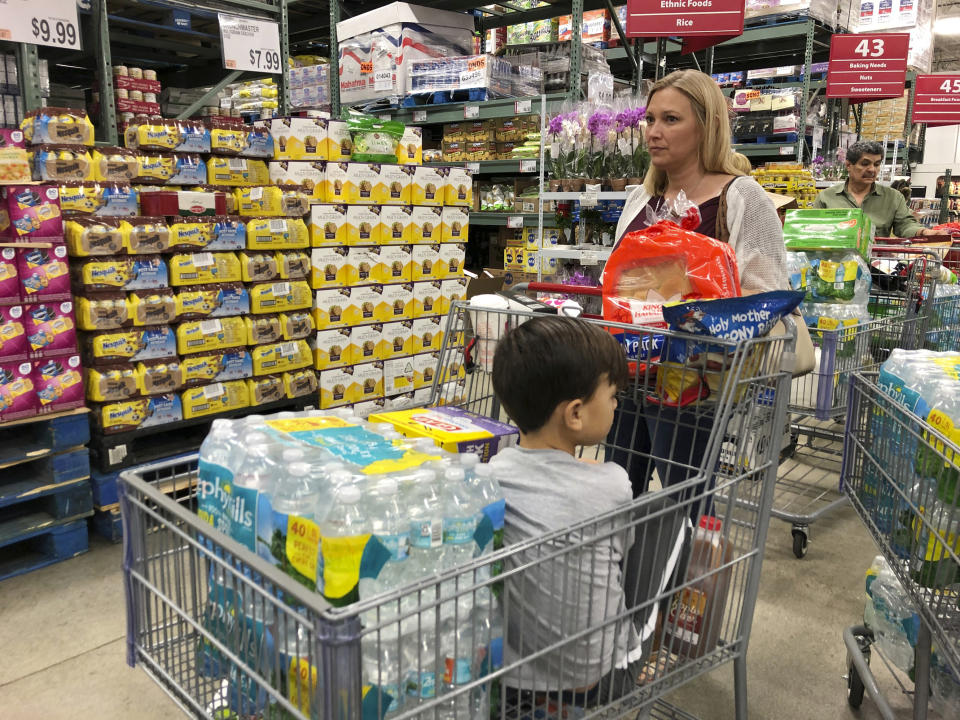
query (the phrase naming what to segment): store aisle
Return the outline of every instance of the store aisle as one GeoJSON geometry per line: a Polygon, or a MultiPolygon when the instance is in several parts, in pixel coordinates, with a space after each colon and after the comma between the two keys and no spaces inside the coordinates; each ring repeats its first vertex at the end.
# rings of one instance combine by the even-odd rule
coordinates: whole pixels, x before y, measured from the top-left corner
{"type": "MultiPolygon", "coordinates": [[[[0,584],[0,697],[4,720],[81,720],[149,720],[182,717],[174,703],[141,671],[125,666],[124,615],[120,568],[121,548],[92,537],[90,554],[0,584]]],[[[860,713],[850,712],[845,699],[844,652],[840,632],[862,615],[864,573],[875,553],[872,541],[851,509],[846,508],[815,523],[808,557],[801,561],[793,557],[789,525],[772,520],[749,657],[750,720],[808,720],[847,719],[874,720],[879,717],[867,699],[860,713]]],[[[704,720],[733,719],[732,666],[728,666],[676,692],[670,700],[704,720]]],[[[893,698],[900,717],[911,717],[908,700],[893,698]]],[[[884,688],[893,688],[889,676],[880,675],[884,688]]]]}

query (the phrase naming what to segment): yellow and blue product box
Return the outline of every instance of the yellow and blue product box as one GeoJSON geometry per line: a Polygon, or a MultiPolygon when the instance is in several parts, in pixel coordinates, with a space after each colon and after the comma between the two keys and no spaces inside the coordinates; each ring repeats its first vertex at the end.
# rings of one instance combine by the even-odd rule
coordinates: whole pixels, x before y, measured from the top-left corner
{"type": "Polygon", "coordinates": [[[409,437],[429,437],[440,447],[450,452],[479,454],[484,462],[499,451],[517,444],[519,437],[515,427],[454,407],[442,406],[431,408],[422,408],[389,412],[373,415],[369,418],[371,422],[388,422],[403,435],[409,437]]]}

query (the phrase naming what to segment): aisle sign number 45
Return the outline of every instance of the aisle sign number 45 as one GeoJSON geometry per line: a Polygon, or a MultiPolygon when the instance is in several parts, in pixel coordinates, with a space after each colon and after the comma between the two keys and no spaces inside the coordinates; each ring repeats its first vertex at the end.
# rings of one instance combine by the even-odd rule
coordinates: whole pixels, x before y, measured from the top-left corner
{"type": "Polygon", "coordinates": [[[0,5],[0,40],[71,49],[81,49],[80,35],[76,0],[4,0],[0,5]]]}

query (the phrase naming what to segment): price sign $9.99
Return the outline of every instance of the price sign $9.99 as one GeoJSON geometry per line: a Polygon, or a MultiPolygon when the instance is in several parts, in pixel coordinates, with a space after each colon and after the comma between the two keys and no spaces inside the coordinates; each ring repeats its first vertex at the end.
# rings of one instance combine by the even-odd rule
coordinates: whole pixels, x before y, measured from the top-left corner
{"type": "Polygon", "coordinates": [[[73,49],[81,49],[76,0],[6,0],[0,13],[0,40],[73,49]]]}

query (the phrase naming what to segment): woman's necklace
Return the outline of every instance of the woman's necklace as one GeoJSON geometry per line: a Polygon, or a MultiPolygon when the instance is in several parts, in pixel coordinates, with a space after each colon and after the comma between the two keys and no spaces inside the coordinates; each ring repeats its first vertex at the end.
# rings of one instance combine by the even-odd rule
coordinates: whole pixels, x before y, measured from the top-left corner
{"type": "Polygon", "coordinates": [[[675,206],[677,197],[680,192],[684,192],[688,202],[692,202],[691,197],[699,188],[702,184],[707,174],[704,174],[689,192],[682,189],[674,196],[673,200],[669,200],[665,193],[661,200],[658,209],[657,207],[658,212],[666,205],[670,209],[671,215],[676,217],[683,213],[677,213],[675,206]]]}

